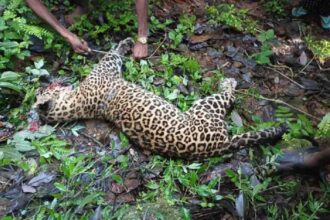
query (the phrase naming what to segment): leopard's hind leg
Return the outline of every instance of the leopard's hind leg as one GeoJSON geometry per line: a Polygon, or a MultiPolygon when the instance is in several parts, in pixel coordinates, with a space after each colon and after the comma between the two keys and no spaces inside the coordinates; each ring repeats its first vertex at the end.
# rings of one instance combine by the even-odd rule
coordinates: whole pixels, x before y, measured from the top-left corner
{"type": "Polygon", "coordinates": [[[121,57],[127,53],[133,47],[134,43],[133,39],[131,38],[127,38],[119,42],[118,46],[116,48],[109,51],[105,54],[99,62],[94,68],[89,76],[90,78],[96,75],[100,76],[101,75],[108,77],[121,77],[122,67],[122,59],[121,57]]]}
{"type": "Polygon", "coordinates": [[[191,115],[195,116],[196,119],[200,119],[202,118],[207,120],[212,119],[218,119],[223,120],[227,112],[227,111],[235,100],[234,93],[235,88],[237,84],[236,80],[232,78],[229,78],[222,81],[221,86],[223,90],[223,92],[218,94],[216,94],[206,97],[203,99],[199,100],[195,103],[193,105],[188,112],[191,115]]]}

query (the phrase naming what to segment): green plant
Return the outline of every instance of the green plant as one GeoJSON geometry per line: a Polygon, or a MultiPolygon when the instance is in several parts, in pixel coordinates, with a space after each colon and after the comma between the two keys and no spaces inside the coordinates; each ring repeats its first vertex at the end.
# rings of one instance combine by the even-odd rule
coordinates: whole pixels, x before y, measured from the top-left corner
{"type": "Polygon", "coordinates": [[[263,2],[265,8],[268,13],[274,14],[278,16],[282,16],[285,15],[285,6],[290,2],[287,0],[264,0],[263,2]]]}
{"type": "Polygon", "coordinates": [[[289,108],[281,106],[277,108],[276,113],[276,117],[283,123],[287,123],[289,127],[289,129],[287,133],[283,135],[283,139],[287,141],[289,141],[296,138],[302,138],[308,136],[315,136],[316,132],[316,130],[313,126],[311,122],[305,115],[299,114],[297,115],[293,114],[289,108]]]}
{"type": "Polygon", "coordinates": [[[70,180],[75,176],[76,176],[81,173],[84,172],[89,169],[89,166],[85,166],[87,162],[85,159],[86,159],[86,157],[82,155],[81,155],[77,157],[70,156],[72,157],[68,157],[64,160],[63,161],[60,167],[60,170],[64,175],[66,177],[70,180]]]}
{"type": "Polygon", "coordinates": [[[330,58],[330,41],[329,41],[325,39],[318,40],[314,37],[312,35],[308,35],[305,39],[306,43],[308,47],[312,52],[314,56],[322,62],[323,62],[329,58],[330,58]]]}
{"type": "Polygon", "coordinates": [[[151,64],[146,61],[141,61],[137,63],[133,61],[129,61],[125,62],[126,70],[124,74],[125,79],[140,84],[146,89],[151,91],[158,95],[162,96],[169,101],[178,105],[179,108],[186,111],[198,97],[195,92],[191,92],[188,94],[182,94],[177,87],[182,86],[188,86],[188,82],[195,84],[203,82],[201,74],[201,68],[196,59],[192,57],[188,57],[174,53],[165,53],[160,58],[159,68],[155,70],[152,68],[151,64]],[[164,80],[164,84],[159,86],[153,84],[157,79],[155,78],[164,80]]]}
{"type": "Polygon", "coordinates": [[[112,1],[110,5],[107,0],[100,0],[97,5],[93,5],[93,10],[90,10],[89,14],[80,17],[70,28],[70,30],[75,31],[81,36],[88,33],[89,37],[95,40],[99,44],[109,42],[112,36],[108,33],[116,34],[114,33],[133,33],[133,30],[136,30],[137,26],[137,20],[133,10],[134,6],[134,2],[127,0],[122,1],[118,0],[112,1]],[[102,21],[103,22],[99,22],[101,17],[102,21]]]}
{"type": "Polygon", "coordinates": [[[182,15],[184,16],[180,17],[179,21],[175,29],[169,32],[168,35],[168,36],[171,41],[170,47],[172,48],[176,48],[181,42],[184,36],[186,35],[188,36],[192,34],[194,30],[194,25],[197,17],[188,15],[182,15]]]}
{"type": "Polygon", "coordinates": [[[251,202],[251,203],[254,207],[259,202],[265,202],[266,200],[264,196],[263,197],[262,192],[266,190],[271,181],[271,178],[267,178],[262,181],[262,183],[260,183],[254,186],[251,184],[250,180],[247,176],[243,175],[241,169],[238,169],[237,173],[231,170],[226,170],[226,174],[239,190],[244,193],[244,195],[248,197],[251,202]]]}
{"type": "Polygon", "coordinates": [[[29,66],[25,68],[26,72],[31,74],[35,77],[37,78],[35,78],[37,81],[38,77],[43,76],[48,76],[49,74],[49,73],[46,69],[42,68],[44,67],[44,59],[40,59],[34,62],[34,66],[29,66]]]}
{"type": "Polygon", "coordinates": [[[21,75],[11,71],[6,71],[2,73],[0,77],[0,92],[3,93],[5,92],[3,90],[9,89],[18,93],[20,93],[25,90],[24,89],[22,85],[20,84],[21,80],[21,75]]]}
{"type": "Polygon", "coordinates": [[[224,78],[224,73],[220,70],[211,71],[214,73],[209,77],[204,77],[200,87],[200,92],[204,95],[208,95],[213,94],[218,92],[219,88],[218,83],[215,82],[218,82],[224,78]]]}
{"type": "Polygon", "coordinates": [[[172,205],[177,204],[182,204],[186,203],[186,197],[191,196],[197,197],[201,199],[200,205],[203,207],[213,207],[214,202],[221,200],[223,197],[216,188],[221,179],[219,178],[213,178],[210,182],[202,184],[199,179],[199,175],[218,163],[223,159],[221,158],[212,158],[208,164],[194,163],[187,164],[180,160],[166,160],[156,155],[148,166],[148,169],[155,167],[164,167],[163,178],[158,181],[152,181],[146,184],[146,190],[140,194],[143,200],[149,200],[153,201],[158,199],[159,197],[164,198],[166,202],[172,205]],[[183,196],[177,197],[178,192],[184,192],[183,196]]]}
{"type": "Polygon", "coordinates": [[[317,137],[329,138],[330,136],[330,113],[327,113],[322,119],[322,120],[318,125],[318,130],[316,134],[317,137]]]}
{"type": "Polygon", "coordinates": [[[63,158],[67,157],[74,152],[74,150],[66,147],[69,145],[64,141],[63,140],[59,140],[55,135],[51,135],[37,140],[33,140],[31,144],[38,152],[39,153],[41,162],[47,161],[48,159],[48,162],[52,156],[58,160],[64,159],[63,158]]]}
{"type": "Polygon", "coordinates": [[[274,30],[272,29],[270,29],[259,34],[257,38],[261,42],[262,46],[261,47],[261,51],[252,55],[252,58],[256,60],[257,63],[262,65],[265,64],[270,64],[270,60],[269,57],[270,56],[273,54],[271,42],[273,41],[275,37],[274,30]]]}
{"type": "Polygon", "coordinates": [[[12,138],[7,141],[7,144],[0,146],[0,165],[4,165],[12,163],[16,163],[24,169],[30,169],[26,165],[28,161],[23,160],[23,154],[32,150],[42,148],[44,154],[52,155],[54,154],[59,157],[64,149],[57,143],[61,142],[62,144],[66,142],[60,141],[53,136],[49,137],[45,139],[42,138],[50,135],[54,132],[54,128],[50,126],[45,125],[45,126],[40,127],[38,131],[33,132],[26,129],[20,131],[15,133],[12,138]],[[48,142],[50,139],[51,137],[52,141],[48,142]],[[46,148],[50,146],[51,149],[46,148]],[[46,140],[46,144],[43,140],[46,140]]]}
{"type": "Polygon", "coordinates": [[[155,16],[151,16],[150,19],[150,31],[154,33],[157,33],[157,31],[166,31],[167,27],[173,23],[173,20],[169,19],[165,19],[165,20],[166,21],[162,22],[157,18],[155,16]]]}
{"type": "Polygon", "coordinates": [[[319,219],[318,213],[319,214],[328,212],[328,210],[324,207],[325,203],[321,201],[316,200],[311,194],[309,194],[307,200],[303,201],[300,201],[298,205],[295,207],[294,208],[292,214],[289,218],[290,219],[296,220],[300,219],[305,220],[310,220],[319,219]]]}
{"type": "Polygon", "coordinates": [[[40,38],[45,38],[51,41],[53,36],[50,32],[43,28],[35,25],[29,24],[25,18],[22,15],[27,13],[29,11],[22,0],[16,0],[12,1],[4,0],[0,0],[0,8],[3,8],[0,11],[0,50],[5,55],[0,58],[0,69],[4,69],[13,68],[13,64],[16,62],[12,62],[14,58],[24,59],[26,57],[30,55],[30,52],[26,49],[30,43],[30,36],[33,35],[40,38]]]}
{"type": "Polygon", "coordinates": [[[227,25],[236,29],[240,31],[246,32],[253,33],[253,34],[257,32],[257,27],[258,25],[256,21],[250,18],[249,18],[247,9],[239,9],[235,8],[235,5],[229,4],[220,4],[216,6],[209,6],[207,7],[207,11],[208,23],[213,24],[219,24],[219,23],[227,25]]]}

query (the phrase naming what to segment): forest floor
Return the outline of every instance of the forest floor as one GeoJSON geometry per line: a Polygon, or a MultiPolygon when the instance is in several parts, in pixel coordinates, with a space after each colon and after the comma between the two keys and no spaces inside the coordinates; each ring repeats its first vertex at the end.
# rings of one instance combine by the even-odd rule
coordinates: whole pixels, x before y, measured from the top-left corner
{"type": "MultiPolygon", "coordinates": [[[[157,155],[145,155],[115,126],[104,121],[92,120],[77,121],[54,125],[43,125],[35,131],[29,121],[28,112],[34,100],[37,88],[46,85],[45,81],[77,85],[91,70],[104,53],[96,52],[87,56],[74,54],[66,43],[44,25],[37,22],[33,14],[20,4],[10,4],[0,7],[5,19],[0,29],[7,24],[7,31],[16,32],[7,18],[10,10],[18,17],[25,15],[35,21],[32,25],[44,28],[40,31],[43,41],[26,33],[14,40],[20,42],[31,40],[28,54],[23,50],[5,54],[0,63],[2,74],[0,80],[1,101],[0,116],[0,215],[5,219],[204,219],[330,219],[330,167],[281,175],[277,174],[266,175],[259,172],[264,165],[274,165],[277,157],[287,150],[300,150],[313,147],[315,151],[329,147],[329,130],[322,128],[330,109],[330,32],[320,28],[318,17],[312,16],[297,19],[291,16],[292,5],[281,1],[212,1],[208,7],[205,1],[180,1],[168,0],[151,5],[149,57],[140,61],[134,61],[128,57],[124,59],[124,77],[161,96],[184,111],[196,100],[219,91],[219,84],[223,78],[233,77],[238,81],[237,98],[233,110],[227,117],[229,132],[234,134],[278,125],[283,122],[288,123],[289,129],[282,141],[233,153],[229,158],[217,157],[202,161],[189,162],[182,160],[165,158],[157,155]],[[12,81],[2,81],[8,75],[12,81]]],[[[136,22],[131,1],[114,1],[112,5],[101,2],[94,12],[82,17],[70,29],[84,38],[95,51],[107,51],[121,40],[136,32],[136,22]]],[[[53,12],[63,20],[65,14],[74,7],[48,3],[53,12]]],[[[1,41],[11,39],[0,35],[1,41]]]]}

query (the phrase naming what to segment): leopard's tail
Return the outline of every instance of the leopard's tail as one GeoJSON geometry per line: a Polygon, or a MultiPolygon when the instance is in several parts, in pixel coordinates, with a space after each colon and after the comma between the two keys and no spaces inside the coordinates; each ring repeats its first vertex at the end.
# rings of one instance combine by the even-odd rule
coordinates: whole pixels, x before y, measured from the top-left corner
{"type": "Polygon", "coordinates": [[[255,132],[249,132],[237,135],[235,135],[231,138],[230,145],[227,149],[238,149],[250,146],[262,144],[281,137],[288,129],[288,125],[284,124],[278,127],[274,127],[259,131],[255,132]]]}

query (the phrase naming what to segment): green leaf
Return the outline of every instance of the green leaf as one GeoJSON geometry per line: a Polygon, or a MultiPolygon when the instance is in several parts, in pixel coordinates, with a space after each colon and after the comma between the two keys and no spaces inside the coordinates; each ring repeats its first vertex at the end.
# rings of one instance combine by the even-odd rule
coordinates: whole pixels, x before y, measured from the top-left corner
{"type": "Polygon", "coordinates": [[[152,189],[154,190],[159,188],[160,187],[159,184],[155,183],[149,183],[145,185],[147,188],[152,189]]]}
{"type": "Polygon", "coordinates": [[[270,29],[266,31],[261,33],[261,34],[257,36],[259,37],[257,37],[259,41],[263,43],[269,40],[275,39],[273,38],[275,37],[274,30],[272,29],[270,29]]]}
{"type": "Polygon", "coordinates": [[[12,143],[13,143],[16,149],[21,152],[25,152],[28,151],[33,150],[36,148],[30,143],[31,142],[24,139],[29,138],[30,138],[31,134],[31,132],[27,130],[23,130],[23,131],[18,132],[14,134],[12,143]]]}
{"type": "Polygon", "coordinates": [[[12,71],[6,71],[2,73],[0,79],[0,81],[15,81],[21,78],[22,77],[18,74],[12,71]]]}
{"type": "Polygon", "coordinates": [[[16,149],[14,147],[8,146],[4,146],[6,147],[0,147],[0,160],[7,159],[15,161],[17,161],[21,160],[23,155],[16,149]]]}
{"type": "Polygon", "coordinates": [[[14,48],[19,46],[18,42],[14,41],[6,41],[4,42],[0,42],[0,47],[4,47],[4,49],[14,48]]]}
{"type": "Polygon", "coordinates": [[[183,220],[190,220],[191,219],[190,214],[188,209],[184,208],[181,209],[182,211],[183,220]]]}
{"type": "Polygon", "coordinates": [[[44,64],[44,60],[43,59],[39,59],[39,60],[34,62],[34,65],[36,69],[41,69],[42,66],[43,68],[44,64]]]}
{"type": "Polygon", "coordinates": [[[318,125],[317,137],[329,138],[330,136],[330,113],[327,113],[322,119],[322,120],[318,125]]]}
{"type": "Polygon", "coordinates": [[[54,186],[58,189],[63,192],[67,192],[68,190],[68,188],[66,187],[67,186],[62,183],[57,182],[53,184],[55,185],[54,186]]]}
{"type": "Polygon", "coordinates": [[[9,143],[13,144],[18,151],[24,152],[29,151],[35,149],[35,148],[31,143],[31,142],[27,140],[34,140],[37,138],[39,138],[47,136],[54,132],[55,129],[52,127],[48,125],[43,125],[45,126],[41,126],[38,131],[34,132],[32,132],[28,130],[23,130],[18,132],[14,134],[12,140],[9,141],[9,143]]]}
{"type": "Polygon", "coordinates": [[[91,194],[81,199],[75,201],[78,202],[75,204],[79,205],[77,209],[78,210],[82,210],[82,208],[86,205],[91,203],[93,204],[97,202],[99,200],[96,198],[100,196],[100,193],[94,193],[92,194],[91,194]]]}
{"type": "Polygon", "coordinates": [[[123,147],[125,148],[126,147],[129,145],[129,141],[126,135],[122,132],[121,133],[120,131],[119,136],[122,146],[123,147]]]}
{"type": "Polygon", "coordinates": [[[116,174],[113,174],[111,177],[114,181],[120,184],[124,183],[123,182],[123,180],[121,176],[116,174]]]}
{"type": "Polygon", "coordinates": [[[39,76],[42,76],[49,75],[49,72],[45,69],[40,69],[39,76]]]}
{"type": "Polygon", "coordinates": [[[40,76],[41,74],[40,70],[38,69],[31,69],[30,72],[35,76],[40,76]]]}
{"type": "Polygon", "coordinates": [[[9,82],[1,82],[0,80],[0,88],[3,88],[10,89],[18,93],[21,93],[22,89],[22,87],[21,87],[9,82]]]}
{"type": "Polygon", "coordinates": [[[86,127],[82,125],[77,124],[79,125],[77,125],[72,128],[71,127],[71,132],[72,132],[74,136],[78,137],[79,136],[78,131],[86,127]]]}
{"type": "Polygon", "coordinates": [[[4,20],[1,16],[0,18],[0,31],[2,31],[8,28],[8,25],[7,27],[4,20]]]}
{"type": "Polygon", "coordinates": [[[215,200],[219,201],[223,199],[224,197],[221,195],[216,195],[215,198],[215,200]]]}
{"type": "Polygon", "coordinates": [[[177,99],[179,91],[175,89],[174,91],[170,93],[165,96],[166,98],[167,99],[171,101],[172,100],[173,100],[177,99]]]}
{"type": "Polygon", "coordinates": [[[202,163],[193,163],[188,166],[187,167],[188,169],[197,170],[201,168],[202,163]]]}

